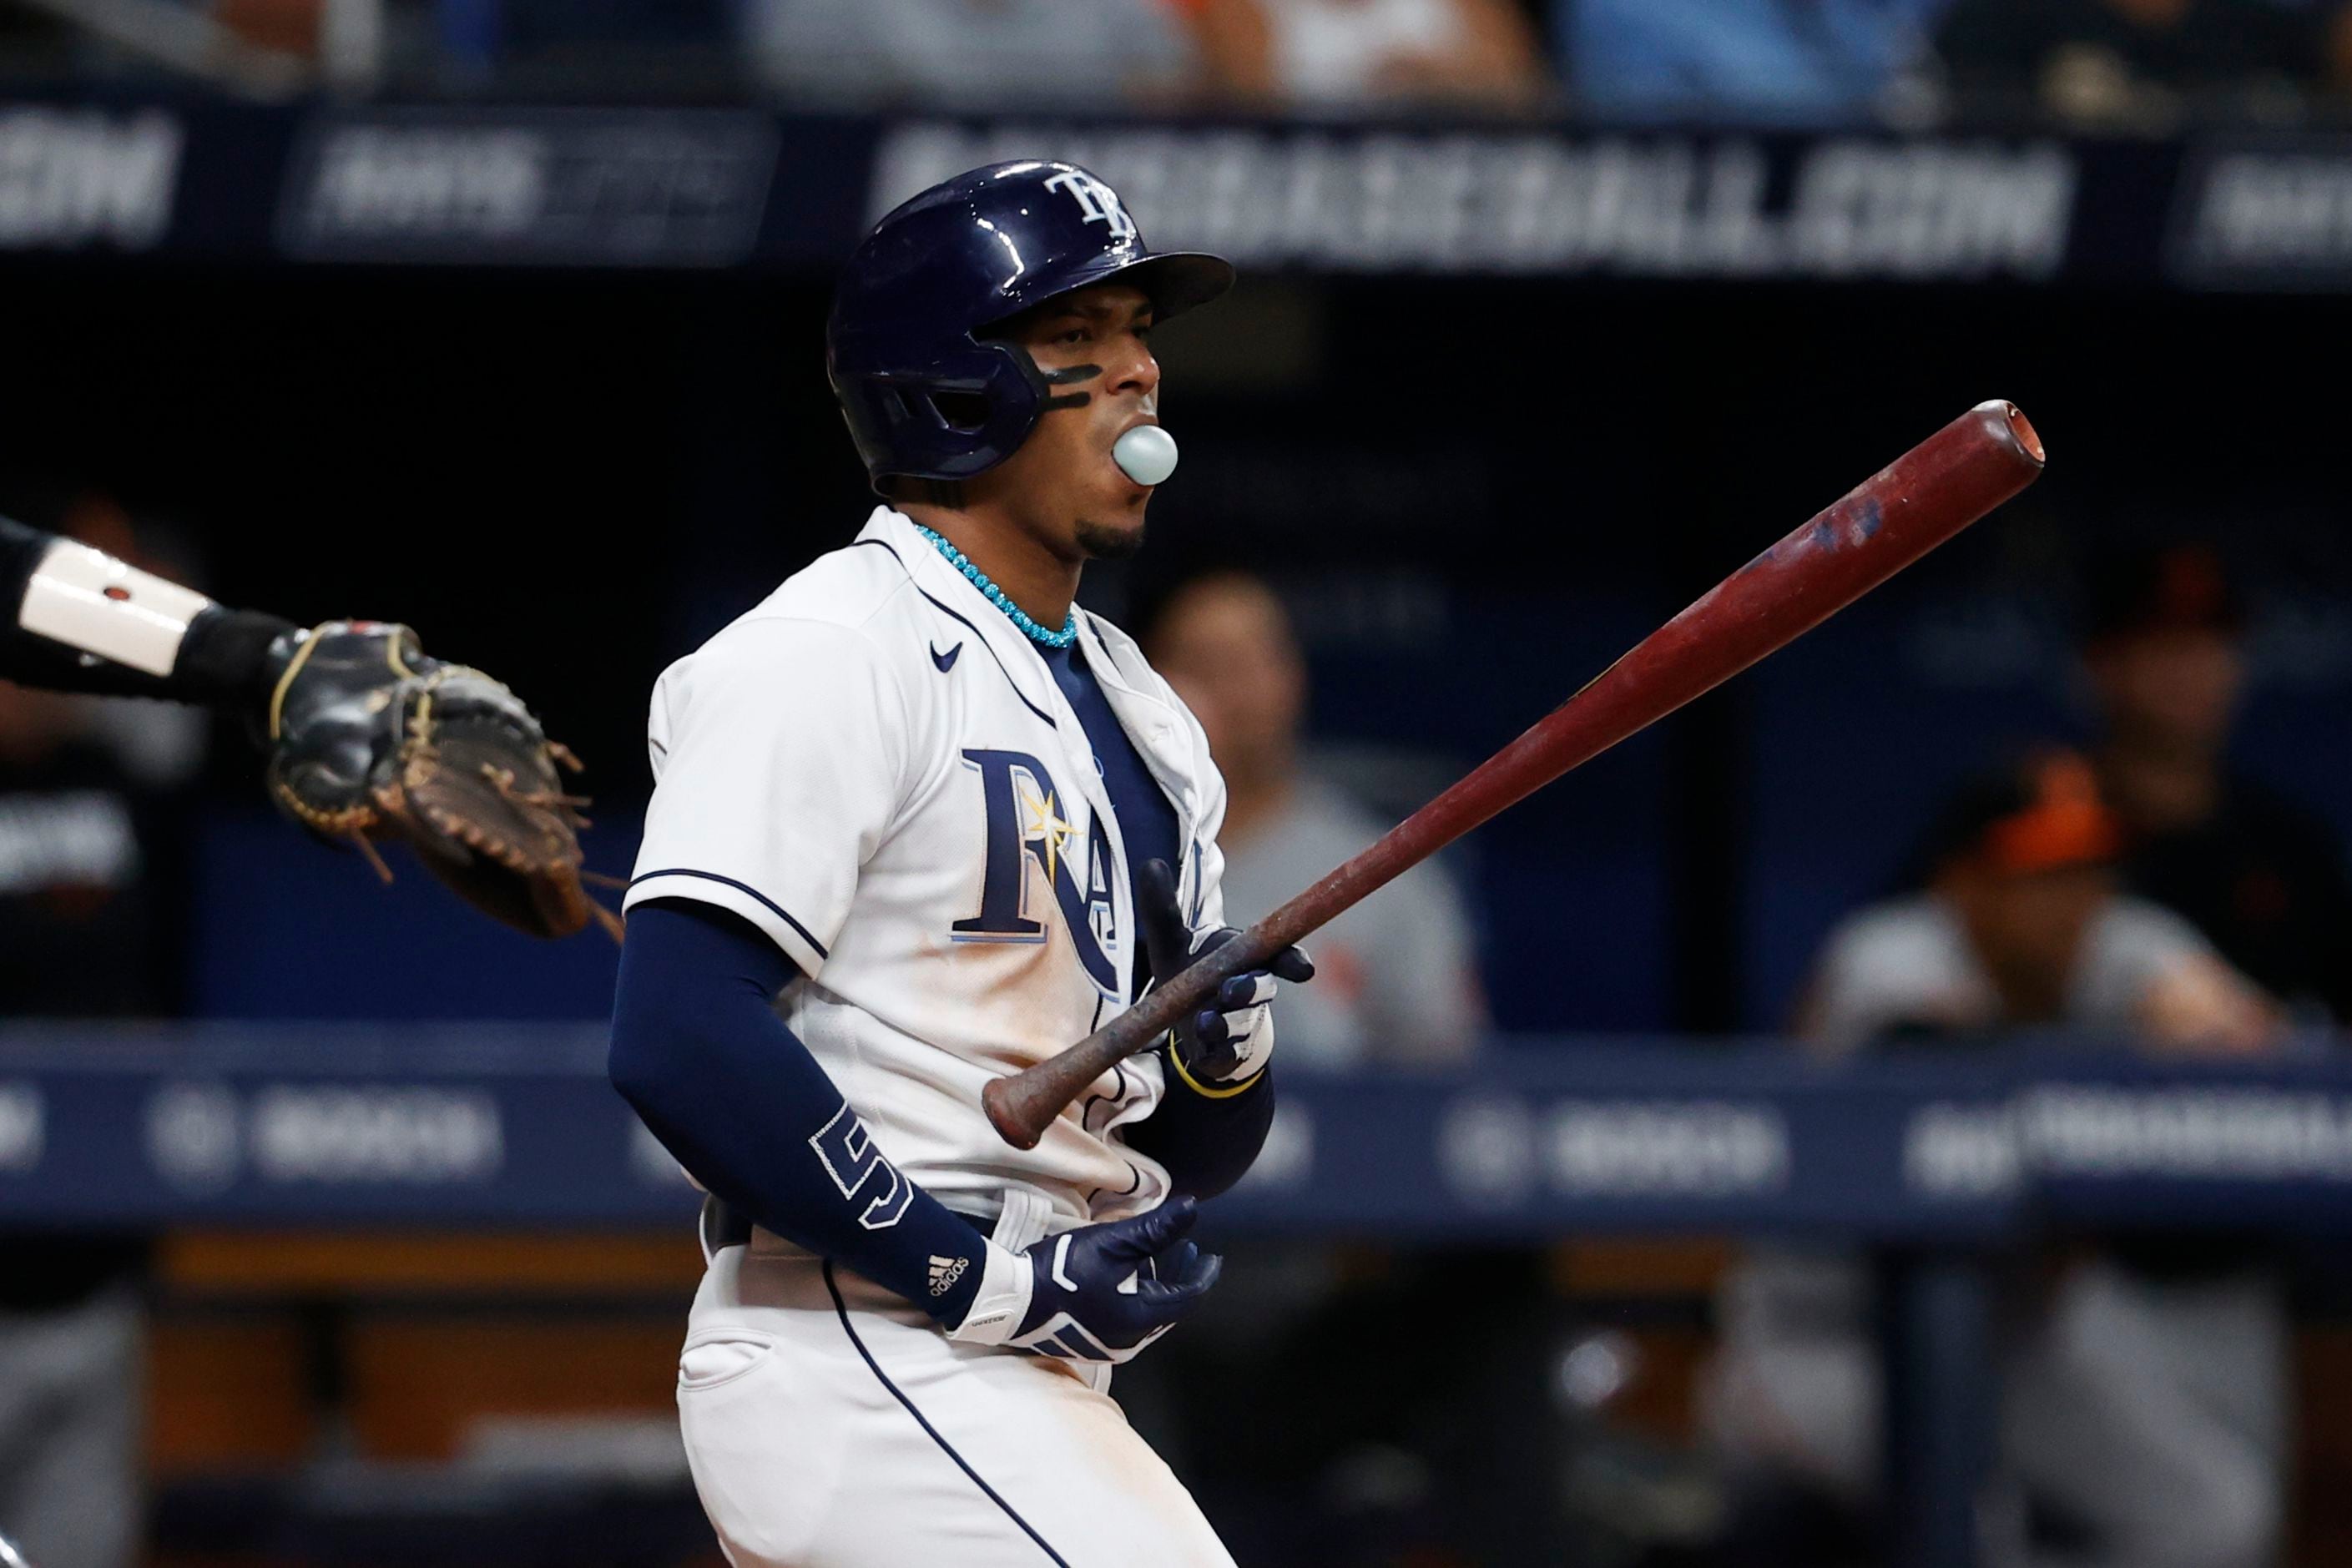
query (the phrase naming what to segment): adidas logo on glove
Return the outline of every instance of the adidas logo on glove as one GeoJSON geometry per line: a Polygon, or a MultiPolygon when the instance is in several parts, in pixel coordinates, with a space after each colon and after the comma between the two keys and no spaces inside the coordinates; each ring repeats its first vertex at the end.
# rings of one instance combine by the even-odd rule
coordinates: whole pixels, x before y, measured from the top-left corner
{"type": "Polygon", "coordinates": [[[929,1260],[929,1293],[935,1297],[942,1295],[954,1286],[967,1268],[968,1259],[952,1259],[933,1255],[929,1260]]]}

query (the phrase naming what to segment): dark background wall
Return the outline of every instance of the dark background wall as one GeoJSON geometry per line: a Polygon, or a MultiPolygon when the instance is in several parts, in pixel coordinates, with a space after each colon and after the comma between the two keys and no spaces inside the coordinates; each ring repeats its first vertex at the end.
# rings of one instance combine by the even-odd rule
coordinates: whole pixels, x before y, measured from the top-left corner
{"type": "MultiPolygon", "coordinates": [[[[2078,724],[2068,632],[2077,566],[2106,539],[2181,534],[2215,539],[2249,566],[2258,672],[2242,762],[2352,830],[2352,577],[2336,371],[2352,302],[2140,293],[1492,283],[1472,294],[1415,280],[1332,284],[1272,279],[1163,334],[1167,416],[1186,464],[1155,505],[1153,546],[1129,574],[1098,573],[1087,596],[1115,614],[1181,570],[1236,560],[1266,570],[1292,599],[1317,672],[1316,731],[1344,773],[1399,813],[1518,730],[1720,575],[1975,400],[2010,396],[2036,420],[2053,455],[2048,479],[2014,508],[1768,665],[1532,800],[1463,847],[1457,864],[1478,895],[1497,1020],[1513,1030],[1770,1029],[1782,1018],[1807,954],[1835,914],[1889,884],[1937,795],[1962,772],[2078,724]]],[[[486,664],[526,692],[594,768],[596,864],[625,873],[647,778],[641,742],[645,700],[660,668],[859,524],[869,504],[821,375],[822,279],[434,271],[243,271],[11,265],[0,490],[20,510],[75,484],[107,486],[196,554],[215,592],[304,620],[355,612],[411,621],[434,651],[486,664]]],[[[259,817],[247,752],[221,745],[200,802],[188,992],[199,1011],[237,1015],[601,1013],[612,956],[587,941],[546,950],[471,924],[403,918],[431,896],[419,875],[381,897],[356,860],[314,854],[259,817]]]]}

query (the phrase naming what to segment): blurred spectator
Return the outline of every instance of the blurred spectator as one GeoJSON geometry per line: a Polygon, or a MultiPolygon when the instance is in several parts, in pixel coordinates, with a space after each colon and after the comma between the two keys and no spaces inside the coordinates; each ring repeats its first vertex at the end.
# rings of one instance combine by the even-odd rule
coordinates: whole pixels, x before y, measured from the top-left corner
{"type": "MultiPolygon", "coordinates": [[[[1228,572],[1202,577],[1179,588],[1153,614],[1142,636],[1148,657],[1200,718],[1229,794],[1220,843],[1226,859],[1223,883],[1226,921],[1245,927],[1381,837],[1387,825],[1300,768],[1298,751],[1307,699],[1307,671],[1286,612],[1273,591],[1255,576],[1228,572]]],[[[1470,926],[1459,894],[1443,867],[1425,862],[1318,932],[1308,945],[1318,969],[1315,984],[1286,994],[1278,1045],[1286,1061],[1327,1066],[1448,1061],[1468,1054],[1485,1023],[1484,996],[1474,966],[1470,926]]]]}
{"type": "Polygon", "coordinates": [[[307,58],[314,57],[319,49],[324,12],[328,9],[325,0],[214,0],[208,9],[222,25],[247,42],[275,52],[307,58]]]}
{"type": "Polygon", "coordinates": [[[1192,82],[1193,68],[1179,23],[1162,0],[741,0],[740,26],[757,70],[772,87],[807,100],[986,107],[1108,104],[1171,92],[1192,82]]]}
{"type": "MultiPolygon", "coordinates": [[[[1528,1538],[1557,1542],[1558,1428],[1539,1367],[1554,1325],[1533,1259],[1473,1251],[1394,1256],[1381,1250],[1236,1238],[1219,1241],[1228,1270],[1184,1332],[1119,1371],[1118,1397],[1203,1502],[1238,1561],[1255,1563],[1557,1562],[1557,1550],[1529,1558],[1512,1550],[1528,1538]],[[1234,1410],[1255,1411],[1250,1444],[1229,1440],[1234,1410]],[[1414,1329],[1444,1314],[1450,1332],[1437,1340],[1414,1329]],[[1465,1542],[1460,1559],[1438,1552],[1437,1538],[1465,1542]]],[[[1379,838],[1386,825],[1301,766],[1308,675],[1286,612],[1270,587],[1253,575],[1227,570],[1187,580],[1139,620],[1146,654],[1201,720],[1229,795],[1223,831],[1224,919],[1246,926],[1379,838]]],[[[1330,1069],[1448,1061],[1473,1052],[1486,1021],[1464,902],[1444,868],[1426,862],[1308,938],[1317,980],[1285,992],[1277,1030],[1277,1061],[1330,1069]]],[[[1279,1120],[1264,1163],[1279,1160],[1286,1131],[1279,1120]]]]}
{"type": "Polygon", "coordinates": [[[2105,793],[2129,832],[2125,871],[2132,890],[2189,919],[2230,962],[2292,1007],[2352,1022],[2352,886],[2336,835],[2318,819],[2228,768],[2226,747],[2244,685],[2243,611],[2218,558],[2209,549],[2184,546],[2141,552],[2107,563],[2093,580],[2083,653],[2105,731],[2095,758],[2105,793]]]}
{"type": "Polygon", "coordinates": [[[1513,0],[1170,0],[1187,19],[1212,83],[1231,95],[1317,107],[1413,104],[1501,110],[1526,110],[1543,99],[1548,82],[1532,30],[1513,0]]]}
{"type": "Polygon", "coordinates": [[[2122,823],[2099,797],[2095,774],[2083,758],[2063,753],[2038,759],[2016,775],[1988,779],[1961,793],[1932,836],[1927,889],[1852,915],[1828,939],[1798,1020],[1799,1032],[1833,1055],[1900,1036],[1948,1037],[2042,1025],[2131,1032],[2158,1050],[2260,1051],[2277,1031],[2273,1006],[2178,916],[2119,892],[2115,863],[2126,844],[2122,823]]]}
{"type": "Polygon", "coordinates": [[[2074,119],[2101,120],[2160,118],[2175,111],[2181,97],[2290,95],[2321,86],[2326,55],[2324,25],[2315,8],[2301,8],[2274,0],[1958,0],[1936,41],[1956,87],[1965,94],[2014,98],[2029,93],[2044,109],[2074,119]]]}
{"type": "MultiPolygon", "coordinates": [[[[128,1568],[142,1515],[138,1466],[142,1318],[137,1290],[144,1249],[136,1240],[81,1233],[0,1237],[0,1523],[43,1568],[128,1568]]],[[[169,988],[150,833],[111,758],[85,733],[85,710],[72,698],[0,684],[0,1011],[12,1018],[131,1016],[160,1012],[169,988]]]]}
{"type": "Polygon", "coordinates": [[[1553,28],[1579,108],[1620,120],[1723,120],[1806,122],[1850,120],[1880,112],[1927,54],[1928,33],[1950,0],[1552,0],[1553,28]]]}
{"type": "MultiPolygon", "coordinates": [[[[2178,916],[2119,892],[2113,863],[2124,840],[2084,759],[2061,755],[1966,792],[1936,834],[1927,889],[1853,915],[1828,938],[1803,1014],[1810,1046],[1832,1058],[1910,1038],[1951,1040],[2032,1024],[2134,1037],[2154,1053],[2225,1054],[2263,1051],[2276,1036],[2272,1006],[2178,916]]],[[[2123,1568],[2257,1568],[2280,1542],[2287,1430],[2283,1310],[2274,1286],[2239,1257],[2199,1260],[2179,1251],[2160,1272],[2138,1265],[2108,1256],[2081,1258],[2021,1292],[2001,1364],[2001,1462],[2029,1509],[2081,1548],[2066,1561],[2123,1568]]],[[[1709,1383],[1709,1423],[1764,1499],[1808,1494],[1861,1513],[1876,1490],[1880,1393],[1867,1272],[1847,1255],[1760,1251],[1732,1274],[1722,1299],[1722,1346],[1709,1383]]],[[[1779,1542],[1780,1561],[1812,1561],[1804,1543],[1779,1542]]],[[[1757,1511],[1785,1520],[1796,1511],[1776,1505],[1757,1511]]]]}

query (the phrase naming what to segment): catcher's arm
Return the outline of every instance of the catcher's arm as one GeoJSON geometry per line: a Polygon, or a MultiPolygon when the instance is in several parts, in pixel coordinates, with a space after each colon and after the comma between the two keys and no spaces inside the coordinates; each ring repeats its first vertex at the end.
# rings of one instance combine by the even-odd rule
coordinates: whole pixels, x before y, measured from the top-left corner
{"type": "Polygon", "coordinates": [[[426,659],[405,627],[336,622],[308,632],[276,616],[231,609],[89,547],[0,518],[0,602],[15,608],[0,625],[0,678],[66,691],[140,696],[212,706],[249,720],[267,741],[270,795],[282,810],[323,838],[356,843],[383,869],[370,841],[396,836],[410,841],[425,865],[479,909],[536,936],[566,936],[597,917],[612,930],[615,920],[584,895],[577,840],[580,800],[562,792],[557,769],[579,766],[507,687],[478,671],[426,659]]]}
{"type": "Polygon", "coordinates": [[[266,655],[271,641],[297,628],[272,615],[228,609],[189,589],[139,570],[97,549],[0,517],[0,601],[13,612],[0,618],[0,678],[52,690],[150,697],[254,715],[269,693],[266,655]]]}

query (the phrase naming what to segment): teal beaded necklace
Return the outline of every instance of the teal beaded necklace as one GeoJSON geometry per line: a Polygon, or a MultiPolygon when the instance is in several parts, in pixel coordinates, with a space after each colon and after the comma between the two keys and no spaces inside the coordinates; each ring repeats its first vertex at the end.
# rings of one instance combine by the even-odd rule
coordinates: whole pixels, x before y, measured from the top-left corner
{"type": "Polygon", "coordinates": [[[953,544],[931,528],[917,523],[917,528],[948,561],[958,569],[971,583],[1024,634],[1041,644],[1056,649],[1068,648],[1076,639],[1077,630],[1074,606],[1066,614],[1064,625],[1058,632],[1047,630],[1023,611],[953,544]]]}

